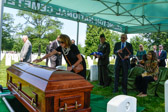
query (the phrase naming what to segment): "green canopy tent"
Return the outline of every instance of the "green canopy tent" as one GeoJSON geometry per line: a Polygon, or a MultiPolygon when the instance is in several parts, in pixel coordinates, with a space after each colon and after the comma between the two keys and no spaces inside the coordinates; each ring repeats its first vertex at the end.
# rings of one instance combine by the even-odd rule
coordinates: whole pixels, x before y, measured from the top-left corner
{"type": "Polygon", "coordinates": [[[168,12],[167,14],[168,6],[168,1],[166,0],[4,0],[4,6],[17,9],[34,12],[62,18],[68,19],[85,23],[99,26],[108,28],[117,31],[130,34],[131,33],[146,33],[150,32],[167,31],[168,29],[168,12]]]}
{"type": "Polygon", "coordinates": [[[116,31],[128,34],[137,33],[161,32],[167,32],[168,30],[168,12],[167,14],[168,6],[168,1],[166,0],[4,0],[4,6],[17,9],[33,12],[41,14],[45,14],[51,16],[53,16],[85,23],[94,25],[110,29],[116,31]]]}

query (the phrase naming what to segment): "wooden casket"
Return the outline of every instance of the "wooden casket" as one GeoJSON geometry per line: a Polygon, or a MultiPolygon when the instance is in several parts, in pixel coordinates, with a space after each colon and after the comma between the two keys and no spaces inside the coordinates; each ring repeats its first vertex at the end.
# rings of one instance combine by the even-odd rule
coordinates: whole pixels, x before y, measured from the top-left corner
{"type": "Polygon", "coordinates": [[[14,64],[7,69],[7,86],[8,88],[16,97],[29,111],[34,112],[62,112],[66,111],[71,112],[89,112],[91,111],[90,104],[90,94],[93,87],[93,85],[92,85],[81,76],[77,74],[71,72],[59,70],[43,66],[31,64],[23,62],[22,62],[14,64]]]}

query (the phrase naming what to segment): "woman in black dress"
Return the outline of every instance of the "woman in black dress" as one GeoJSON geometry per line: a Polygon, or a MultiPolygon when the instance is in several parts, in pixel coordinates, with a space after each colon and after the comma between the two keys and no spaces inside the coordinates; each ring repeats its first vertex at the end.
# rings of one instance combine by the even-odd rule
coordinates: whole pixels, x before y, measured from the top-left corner
{"type": "Polygon", "coordinates": [[[80,53],[78,47],[76,45],[72,44],[70,39],[68,35],[62,34],[61,34],[59,38],[59,42],[60,46],[59,47],[48,54],[47,54],[42,58],[34,60],[33,62],[41,62],[42,60],[47,58],[55,54],[59,54],[61,55],[62,53],[68,65],[67,70],[70,71],[74,72],[73,69],[76,66],[81,63],[82,64],[84,69],[78,73],[78,74],[82,76],[86,79],[86,64],[84,59],[80,53]]]}

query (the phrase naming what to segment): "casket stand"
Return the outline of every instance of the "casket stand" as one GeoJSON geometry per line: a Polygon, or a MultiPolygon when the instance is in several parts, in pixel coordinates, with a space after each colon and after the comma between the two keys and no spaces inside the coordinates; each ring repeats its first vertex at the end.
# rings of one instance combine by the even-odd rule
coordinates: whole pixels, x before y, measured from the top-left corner
{"type": "Polygon", "coordinates": [[[89,112],[91,111],[90,104],[90,93],[93,87],[93,85],[92,85],[81,76],[77,74],[71,72],[65,71],[60,70],[33,64],[22,62],[14,64],[7,69],[7,86],[8,88],[16,97],[29,111],[34,112],[65,112],[63,111],[70,112],[89,112]]]}

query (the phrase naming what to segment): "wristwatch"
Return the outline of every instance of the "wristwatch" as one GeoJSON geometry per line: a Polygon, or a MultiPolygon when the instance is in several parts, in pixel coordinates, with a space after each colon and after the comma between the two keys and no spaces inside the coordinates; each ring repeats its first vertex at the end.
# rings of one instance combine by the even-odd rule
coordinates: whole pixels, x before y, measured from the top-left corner
{"type": "Polygon", "coordinates": [[[72,69],[76,66],[72,65],[72,69]]]}

